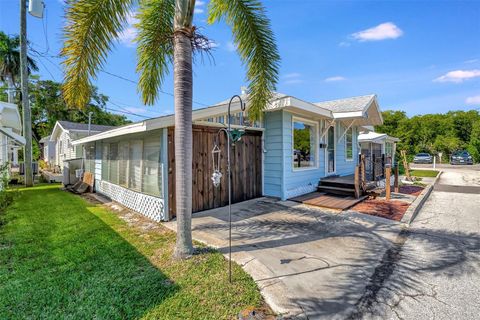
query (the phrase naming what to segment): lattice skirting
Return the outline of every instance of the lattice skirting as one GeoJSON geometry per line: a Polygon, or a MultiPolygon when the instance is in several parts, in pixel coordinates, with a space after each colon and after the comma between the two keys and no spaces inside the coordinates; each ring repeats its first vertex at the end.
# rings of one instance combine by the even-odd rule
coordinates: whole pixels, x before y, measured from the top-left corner
{"type": "Polygon", "coordinates": [[[101,180],[96,180],[95,184],[97,192],[105,195],[111,199],[121,204],[130,209],[140,213],[155,221],[163,221],[167,220],[163,199],[140,193],[114,184],[101,180]]]}

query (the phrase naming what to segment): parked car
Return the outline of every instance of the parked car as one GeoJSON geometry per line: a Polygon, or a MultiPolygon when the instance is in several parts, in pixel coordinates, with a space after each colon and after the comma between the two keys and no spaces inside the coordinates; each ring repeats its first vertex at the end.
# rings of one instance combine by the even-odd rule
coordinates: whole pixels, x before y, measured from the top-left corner
{"type": "Polygon", "coordinates": [[[428,153],[419,153],[415,155],[413,161],[415,164],[426,163],[428,164],[433,163],[433,157],[428,153]]]}
{"type": "Polygon", "coordinates": [[[454,165],[455,164],[466,164],[473,165],[473,159],[471,155],[470,155],[468,151],[463,150],[461,151],[457,151],[452,154],[450,158],[450,164],[454,165]]]}

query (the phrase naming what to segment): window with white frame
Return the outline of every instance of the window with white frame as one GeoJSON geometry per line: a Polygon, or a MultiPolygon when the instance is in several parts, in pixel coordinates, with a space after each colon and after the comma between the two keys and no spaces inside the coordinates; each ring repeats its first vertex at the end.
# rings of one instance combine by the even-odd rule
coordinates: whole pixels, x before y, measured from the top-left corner
{"type": "Polygon", "coordinates": [[[316,146],[317,136],[317,126],[314,122],[309,122],[299,119],[294,118],[293,123],[293,151],[292,149],[293,157],[293,169],[313,168],[317,166],[317,150],[316,146]]]}
{"type": "Polygon", "coordinates": [[[353,160],[353,128],[351,127],[346,131],[345,138],[345,154],[346,160],[350,161],[353,160]]]}

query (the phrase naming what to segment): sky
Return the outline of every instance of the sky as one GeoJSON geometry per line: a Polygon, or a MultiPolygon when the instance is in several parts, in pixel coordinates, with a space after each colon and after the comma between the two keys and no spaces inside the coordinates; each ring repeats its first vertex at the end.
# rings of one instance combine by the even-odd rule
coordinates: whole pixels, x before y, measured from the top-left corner
{"type": "MultiPolygon", "coordinates": [[[[418,1],[381,1],[263,0],[276,38],[281,58],[277,91],[312,102],[376,93],[382,110],[403,110],[410,116],[428,113],[443,113],[452,110],[480,109],[480,1],[444,1],[440,0],[418,1]]],[[[133,13],[129,23],[109,55],[103,70],[131,81],[129,81],[101,72],[93,82],[101,92],[110,97],[108,109],[136,121],[151,117],[173,113],[173,78],[171,73],[166,79],[155,106],[143,106],[137,88],[136,60],[134,17],[133,13]]],[[[242,86],[246,86],[245,69],[237,55],[229,27],[223,23],[207,26],[208,2],[197,0],[194,23],[213,43],[212,58],[196,56],[194,68],[194,108],[200,108],[226,99],[240,92],[242,86]]],[[[38,58],[41,78],[62,81],[61,59],[56,57],[62,46],[62,28],[64,24],[64,0],[45,0],[46,8],[44,19],[28,16],[28,38],[34,48],[50,57],[38,58]]],[[[8,34],[19,34],[19,0],[0,0],[0,30],[8,34]]]]}

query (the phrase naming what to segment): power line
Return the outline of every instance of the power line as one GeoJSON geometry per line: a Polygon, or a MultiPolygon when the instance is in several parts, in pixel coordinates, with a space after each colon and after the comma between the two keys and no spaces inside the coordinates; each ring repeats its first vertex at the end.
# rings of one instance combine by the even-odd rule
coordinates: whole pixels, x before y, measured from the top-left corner
{"type": "MultiPolygon", "coordinates": [[[[104,70],[99,70],[102,72],[109,75],[120,79],[134,84],[138,85],[138,82],[134,80],[129,79],[122,76],[120,76],[104,70]]],[[[202,106],[209,107],[209,105],[196,101],[192,100],[193,103],[197,104],[202,106]]],[[[170,96],[174,97],[174,94],[159,89],[160,92],[170,96]]]]}
{"type": "MultiPolygon", "coordinates": [[[[111,76],[133,84],[138,85],[138,81],[133,80],[120,75],[118,75],[108,71],[102,69],[100,72],[104,73],[111,76]]],[[[61,58],[61,56],[59,55],[47,55],[39,52],[34,49],[31,49],[35,52],[40,56],[45,58],[46,59],[62,72],[63,72],[59,66],[47,58],[47,56],[53,58],[61,58]]],[[[206,107],[209,107],[210,105],[203,103],[198,101],[192,100],[192,102],[198,105],[206,107]]],[[[159,89],[159,92],[174,97],[174,94],[163,90],[159,89]]]]}
{"type": "Polygon", "coordinates": [[[135,113],[123,108],[120,106],[114,103],[109,101],[109,103],[114,105],[115,106],[121,110],[115,109],[114,109],[106,107],[107,110],[115,111],[118,112],[135,116],[140,117],[145,119],[149,119],[152,117],[150,117],[135,113]]]}

